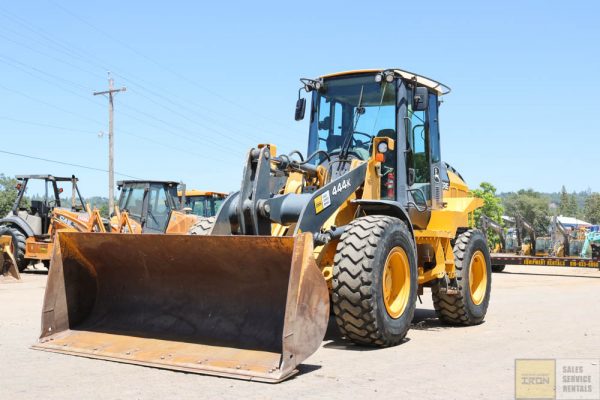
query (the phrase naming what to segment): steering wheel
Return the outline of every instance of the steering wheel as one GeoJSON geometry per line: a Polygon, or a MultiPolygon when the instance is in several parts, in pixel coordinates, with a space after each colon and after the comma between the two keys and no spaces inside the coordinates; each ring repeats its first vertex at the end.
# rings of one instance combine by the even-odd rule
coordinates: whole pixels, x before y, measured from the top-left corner
{"type": "MultiPolygon", "coordinates": [[[[364,157],[359,154],[358,152],[351,150],[349,150],[348,153],[348,160],[356,159],[360,160],[364,160],[364,157]]],[[[341,150],[339,149],[337,149],[329,153],[331,157],[341,154],[341,150]]]]}
{"type": "Polygon", "coordinates": [[[373,137],[373,136],[363,132],[357,131],[353,131],[352,136],[352,146],[357,147],[362,147],[366,149],[368,148],[373,137]],[[369,139],[366,142],[360,141],[355,138],[354,139],[354,135],[360,135],[365,136],[369,139]]]}

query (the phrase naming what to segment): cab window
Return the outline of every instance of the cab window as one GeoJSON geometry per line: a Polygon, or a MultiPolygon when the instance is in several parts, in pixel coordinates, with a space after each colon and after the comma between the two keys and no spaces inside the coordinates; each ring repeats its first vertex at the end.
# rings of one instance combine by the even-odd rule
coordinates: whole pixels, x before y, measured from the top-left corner
{"type": "Polygon", "coordinates": [[[164,231],[165,229],[169,218],[170,210],[167,200],[167,195],[163,185],[151,185],[149,190],[148,209],[148,215],[145,227],[153,230],[164,231]]]}
{"type": "Polygon", "coordinates": [[[145,189],[145,185],[141,184],[135,184],[128,187],[124,188],[119,202],[119,208],[124,211],[127,211],[129,214],[131,216],[139,221],[142,215],[143,202],[145,189]]]}

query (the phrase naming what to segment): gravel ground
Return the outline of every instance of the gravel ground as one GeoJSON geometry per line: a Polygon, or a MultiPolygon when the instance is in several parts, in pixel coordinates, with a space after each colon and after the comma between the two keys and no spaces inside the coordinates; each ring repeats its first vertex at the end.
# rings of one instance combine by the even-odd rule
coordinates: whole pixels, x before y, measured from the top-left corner
{"type": "Polygon", "coordinates": [[[300,367],[300,373],[288,381],[275,385],[181,373],[31,350],[29,346],[37,340],[46,275],[42,272],[24,273],[20,283],[0,278],[0,361],[3,371],[0,375],[0,399],[60,399],[233,398],[287,399],[422,398],[464,399],[471,398],[514,398],[514,363],[517,358],[600,358],[600,271],[560,268],[508,266],[505,273],[494,274],[491,302],[486,321],[477,327],[453,328],[440,325],[434,314],[429,291],[425,292],[406,343],[394,348],[372,350],[354,346],[343,341],[333,332],[329,332],[321,348],[300,367]]]}

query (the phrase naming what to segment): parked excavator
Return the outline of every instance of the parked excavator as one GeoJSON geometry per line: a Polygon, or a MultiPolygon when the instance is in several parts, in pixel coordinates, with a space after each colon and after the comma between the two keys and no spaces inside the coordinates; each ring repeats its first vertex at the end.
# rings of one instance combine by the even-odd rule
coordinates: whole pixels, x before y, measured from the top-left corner
{"type": "Polygon", "coordinates": [[[551,234],[550,236],[551,240],[551,246],[548,252],[548,256],[563,257],[570,257],[571,239],[570,234],[564,226],[559,220],[557,216],[553,216],[551,220],[551,224],[550,228],[551,234]]]}
{"type": "Polygon", "coordinates": [[[583,258],[587,258],[600,259],[600,232],[596,231],[592,231],[587,233],[580,255],[583,258]]]}
{"type": "MultiPolygon", "coordinates": [[[[506,252],[506,239],[504,229],[500,224],[487,216],[483,214],[480,217],[480,221],[479,226],[481,230],[487,238],[488,230],[492,230],[498,237],[498,241],[495,246],[491,251],[491,253],[502,253],[506,252]]],[[[505,265],[492,265],[492,272],[501,272],[505,269],[505,265]]]]}
{"type": "Polygon", "coordinates": [[[535,230],[532,225],[525,220],[521,215],[517,215],[514,217],[515,221],[515,229],[517,240],[517,251],[519,255],[532,256],[536,256],[536,235],[535,230]],[[528,235],[528,241],[526,242],[523,237],[524,230],[528,235]]]}
{"type": "Polygon", "coordinates": [[[442,322],[452,325],[477,325],[484,320],[491,295],[491,263],[485,235],[473,227],[473,211],[484,203],[471,195],[465,182],[441,158],[438,110],[441,98],[450,88],[432,79],[396,68],[345,72],[302,80],[294,119],[303,120],[307,105],[301,91],[312,94],[307,157],[298,151],[278,155],[274,145],[261,144],[247,153],[240,190],[226,198],[212,223],[191,229],[191,235],[130,235],[102,233],[59,232],[43,306],[41,336],[36,349],[163,368],[276,383],[296,373],[296,366],[318,349],[325,334],[331,309],[341,335],[358,345],[377,347],[395,346],[405,341],[414,313],[418,296],[429,286],[436,312],[442,322]]]}

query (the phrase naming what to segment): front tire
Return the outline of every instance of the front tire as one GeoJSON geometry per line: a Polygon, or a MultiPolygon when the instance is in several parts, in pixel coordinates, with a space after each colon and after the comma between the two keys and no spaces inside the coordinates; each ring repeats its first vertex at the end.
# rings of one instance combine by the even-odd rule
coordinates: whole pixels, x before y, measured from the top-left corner
{"type": "Polygon", "coordinates": [[[26,240],[26,236],[18,229],[13,227],[7,226],[2,226],[0,229],[0,235],[6,235],[11,236],[12,243],[11,244],[11,251],[15,259],[19,272],[23,272],[27,267],[29,263],[25,258],[26,240]]]}
{"type": "Polygon", "coordinates": [[[450,295],[441,290],[442,286],[438,281],[432,287],[432,294],[434,306],[438,316],[443,322],[453,325],[475,325],[483,322],[489,304],[491,289],[491,279],[492,273],[489,252],[484,235],[480,230],[470,229],[458,235],[455,241],[454,248],[455,267],[459,293],[450,295]]]}
{"type": "Polygon", "coordinates": [[[191,228],[189,229],[188,234],[193,235],[208,235],[212,229],[215,223],[216,217],[199,217],[197,222],[193,224],[191,228]]]}
{"type": "Polygon", "coordinates": [[[359,217],[351,222],[339,242],[334,260],[332,287],[332,300],[335,319],[342,335],[358,344],[382,347],[397,345],[404,339],[412,321],[416,305],[418,278],[414,240],[406,224],[399,219],[387,216],[374,216],[359,217]]]}

